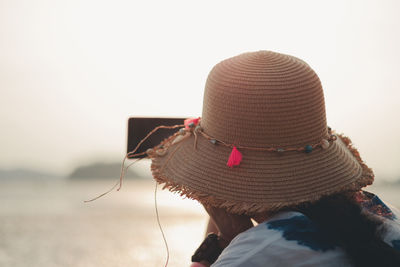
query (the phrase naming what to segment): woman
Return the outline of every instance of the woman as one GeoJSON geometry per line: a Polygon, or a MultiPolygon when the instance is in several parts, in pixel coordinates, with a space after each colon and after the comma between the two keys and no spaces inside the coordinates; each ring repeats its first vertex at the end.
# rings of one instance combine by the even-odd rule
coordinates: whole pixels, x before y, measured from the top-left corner
{"type": "Polygon", "coordinates": [[[399,232],[395,214],[374,195],[361,191],[363,187],[372,184],[374,177],[372,170],[363,162],[358,152],[347,137],[337,134],[327,126],[322,86],[316,73],[303,61],[295,57],[270,51],[259,51],[239,55],[220,62],[210,72],[205,87],[202,117],[185,121],[185,127],[146,153],[152,160],[151,171],[157,182],[164,183],[166,188],[201,202],[211,217],[210,228],[214,228],[217,234],[209,235],[192,257],[195,265],[208,266],[214,262],[214,266],[400,266],[398,247],[399,232]],[[251,219],[260,224],[254,227],[251,219]]]}

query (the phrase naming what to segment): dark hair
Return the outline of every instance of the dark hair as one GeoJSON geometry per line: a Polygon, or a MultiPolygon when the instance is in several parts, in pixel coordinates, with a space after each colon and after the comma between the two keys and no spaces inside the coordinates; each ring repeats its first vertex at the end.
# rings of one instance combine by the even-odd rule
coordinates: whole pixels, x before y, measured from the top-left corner
{"type": "Polygon", "coordinates": [[[313,203],[302,204],[293,209],[300,211],[308,217],[322,229],[325,230],[339,242],[354,266],[400,266],[400,252],[389,245],[382,240],[383,230],[377,228],[383,223],[382,219],[377,216],[363,212],[360,204],[356,201],[354,193],[341,193],[324,197],[313,203]]]}

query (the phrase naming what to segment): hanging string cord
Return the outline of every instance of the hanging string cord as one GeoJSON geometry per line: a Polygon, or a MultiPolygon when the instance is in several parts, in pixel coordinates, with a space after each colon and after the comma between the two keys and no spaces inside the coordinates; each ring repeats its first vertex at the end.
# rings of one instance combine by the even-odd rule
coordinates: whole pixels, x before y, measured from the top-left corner
{"type": "MultiPolygon", "coordinates": [[[[180,127],[184,127],[186,125],[182,124],[178,124],[180,125],[175,125],[171,126],[161,125],[156,127],[145,136],[138,144],[135,148],[135,149],[128,153],[126,157],[132,157],[137,150],[144,141],[155,132],[159,129],[172,129],[180,127]]],[[[145,153],[147,152],[143,152],[141,153],[145,153]]]]}
{"type": "MultiPolygon", "coordinates": [[[[167,255],[165,266],[166,267],[167,267],[169,260],[169,249],[168,245],[162,226],[160,222],[158,209],[157,200],[157,191],[158,183],[156,180],[155,184],[154,199],[155,205],[155,209],[157,221],[166,249],[167,255]]],[[[166,161],[162,166],[160,169],[160,171],[163,169],[166,164],[173,156],[178,150],[181,146],[182,145],[181,141],[182,141],[190,136],[190,134],[188,134],[183,137],[180,142],[177,146],[169,156],[166,160],[166,161]]]]}
{"type": "Polygon", "coordinates": [[[193,132],[195,138],[194,143],[194,148],[196,151],[197,147],[197,142],[198,138],[197,131],[199,131],[195,129],[193,132]]]}
{"type": "MultiPolygon", "coordinates": [[[[156,127],[145,136],[137,145],[133,150],[127,153],[123,160],[121,168],[121,173],[119,181],[119,186],[117,189],[118,192],[120,190],[122,186],[122,182],[125,175],[127,169],[136,162],[136,161],[130,164],[124,171],[124,167],[126,159],[136,156],[146,155],[146,151],[139,153],[134,154],[139,148],[142,144],[144,142],[154,133],[158,130],[161,129],[172,129],[180,127],[184,127],[184,124],[178,124],[180,125],[175,125],[171,126],[161,125],[156,127]]],[[[172,135],[175,136],[175,135],[176,134],[172,135]]]]}
{"type": "MultiPolygon", "coordinates": [[[[126,167],[125,168],[125,163],[127,159],[132,158],[138,156],[146,155],[146,150],[145,152],[135,153],[139,148],[142,144],[145,141],[155,132],[159,129],[172,129],[185,126],[184,124],[181,124],[177,125],[171,125],[173,126],[161,125],[156,127],[145,136],[137,145],[133,150],[127,153],[124,157],[122,161],[120,175],[119,179],[116,184],[111,187],[110,189],[96,197],[84,201],[85,203],[94,201],[106,195],[112,191],[118,186],[117,191],[121,190],[123,179],[129,167],[143,158],[136,158],[136,160],[131,163],[126,167]]],[[[156,147],[158,147],[164,144],[169,141],[173,138],[175,138],[178,133],[175,133],[175,134],[165,140],[159,145],[156,147]]]]}
{"type": "Polygon", "coordinates": [[[158,184],[156,180],[155,184],[154,199],[157,222],[165,245],[167,254],[165,265],[165,267],[167,267],[169,260],[169,249],[167,241],[163,230],[160,221],[158,209],[157,200],[157,190],[158,184]]]}
{"type": "MultiPolygon", "coordinates": [[[[86,202],[84,203],[91,202],[100,198],[104,196],[112,191],[119,185],[120,185],[120,180],[118,180],[110,189],[103,193],[98,196],[88,200],[83,201],[86,202]]],[[[141,160],[143,158],[138,158],[121,171],[120,178],[124,175],[130,166],[137,162],[141,160]]],[[[119,190],[118,188],[117,190],[119,190]]]]}

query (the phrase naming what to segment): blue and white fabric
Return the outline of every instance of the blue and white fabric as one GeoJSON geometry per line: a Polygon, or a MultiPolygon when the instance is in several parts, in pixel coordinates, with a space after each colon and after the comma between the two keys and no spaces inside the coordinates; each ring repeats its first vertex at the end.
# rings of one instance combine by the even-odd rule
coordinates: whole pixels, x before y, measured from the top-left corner
{"type": "MultiPolygon", "coordinates": [[[[343,251],[329,232],[324,231],[303,214],[298,212],[281,212],[272,217],[268,220],[238,235],[222,253],[212,267],[228,267],[288,266],[352,266],[343,251]]],[[[400,226],[399,213],[395,208],[391,207],[383,202],[374,194],[367,192],[361,192],[366,199],[360,201],[365,211],[371,212],[382,217],[384,223],[380,226],[385,228],[383,240],[391,246],[400,250],[400,226]]]]}

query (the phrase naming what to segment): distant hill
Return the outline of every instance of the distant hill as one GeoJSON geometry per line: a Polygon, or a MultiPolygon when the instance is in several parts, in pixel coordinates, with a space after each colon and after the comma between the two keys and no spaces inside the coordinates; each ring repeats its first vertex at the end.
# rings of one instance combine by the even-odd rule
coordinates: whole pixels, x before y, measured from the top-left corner
{"type": "MultiPolygon", "coordinates": [[[[107,178],[114,178],[119,177],[121,168],[121,163],[96,163],[88,165],[82,166],[77,167],[69,176],[69,178],[76,179],[83,179],[102,178],[106,179],[107,178]]],[[[137,172],[136,172],[131,169],[130,168],[126,174],[125,178],[132,178],[137,179],[148,178],[137,172]]]]}
{"type": "Polygon", "coordinates": [[[61,176],[59,175],[43,172],[27,169],[20,168],[18,169],[4,170],[0,170],[0,179],[35,179],[54,178],[60,178],[61,176]]]}

